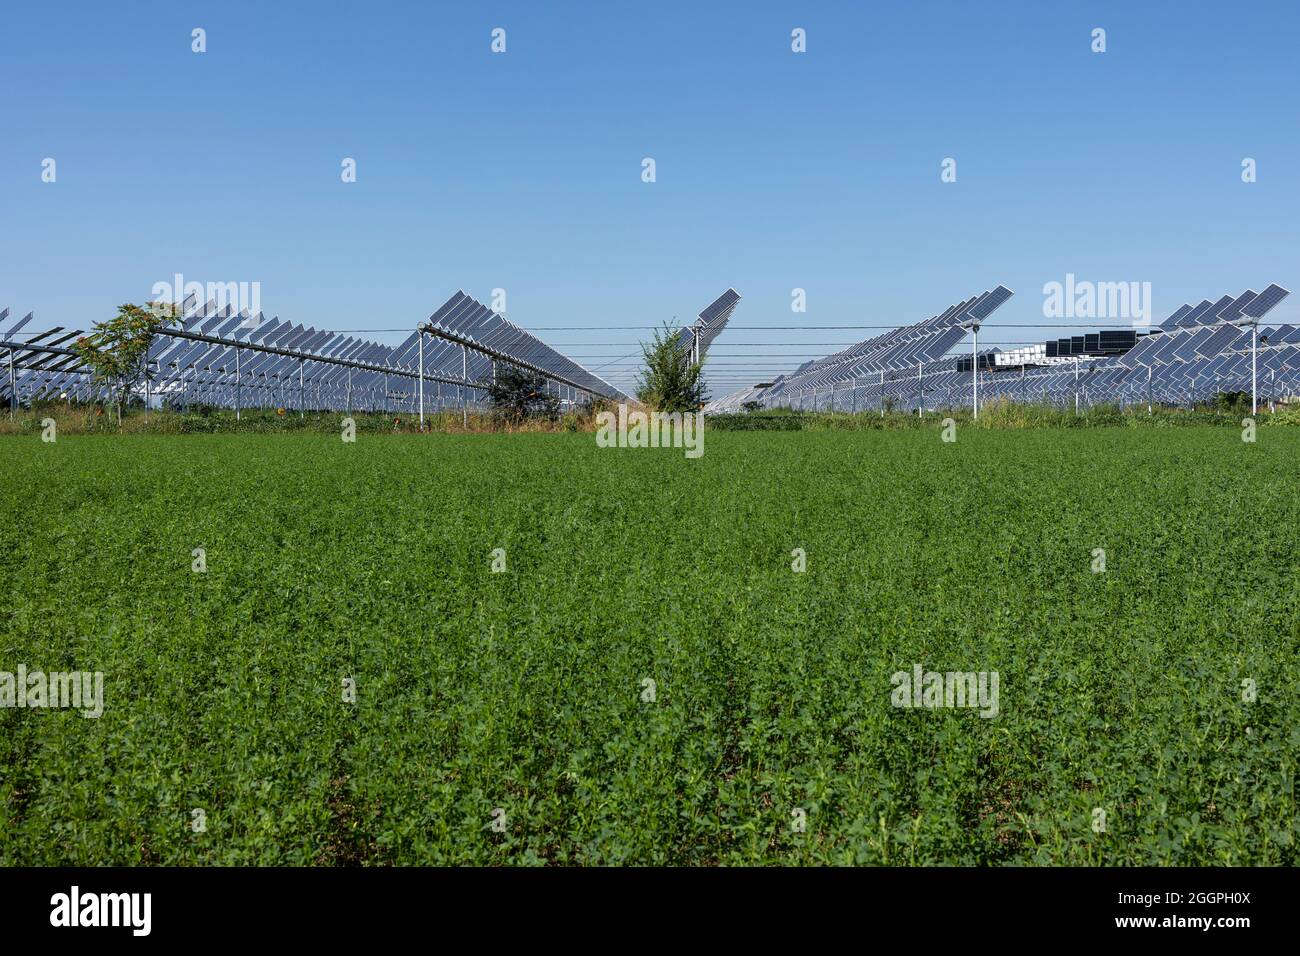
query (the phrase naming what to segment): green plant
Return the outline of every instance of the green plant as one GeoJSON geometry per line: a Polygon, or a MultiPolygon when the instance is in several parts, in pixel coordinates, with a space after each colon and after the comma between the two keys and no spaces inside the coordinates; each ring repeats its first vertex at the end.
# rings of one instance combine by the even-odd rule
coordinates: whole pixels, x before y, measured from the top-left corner
{"type": "Polygon", "coordinates": [[[1218,410],[1233,413],[1248,413],[1250,409],[1251,397],[1250,392],[1236,391],[1218,392],[1215,397],[1215,406],[1218,410]]]}
{"type": "Polygon", "coordinates": [[[557,417],[560,403],[558,397],[550,393],[546,377],[538,373],[505,363],[500,363],[492,380],[482,383],[495,414],[507,422],[518,423],[527,418],[538,417],[553,419],[557,417]]]}
{"type": "Polygon", "coordinates": [[[702,364],[693,360],[678,345],[678,331],[665,324],[662,329],[656,330],[652,341],[641,345],[644,367],[637,378],[637,398],[652,409],[670,412],[693,412],[701,408],[708,398],[702,375],[702,364]]]}
{"type": "Polygon", "coordinates": [[[72,347],[84,364],[90,368],[95,382],[106,387],[113,396],[119,423],[132,390],[149,376],[148,355],[154,336],[159,329],[178,322],[177,307],[167,303],[152,303],[145,307],[133,304],[122,304],[113,318],[95,323],[91,334],[79,337],[72,347]]]}
{"type": "Polygon", "coordinates": [[[1300,864],[1300,817],[1292,789],[1300,764],[1300,541],[1278,507],[1293,491],[1300,430],[1280,427],[1249,445],[1228,427],[975,428],[962,419],[955,443],[942,443],[938,417],[875,416],[804,432],[709,433],[704,456],[598,449],[590,434],[391,434],[392,416],[344,444],[335,420],[281,434],[109,435],[0,437],[0,567],[8,590],[0,608],[0,671],[80,668],[105,673],[104,716],[0,707],[0,865],[766,864],[1183,866],[1300,864]],[[890,674],[913,667],[1000,672],[1000,715],[893,708],[890,674]],[[207,833],[189,829],[193,808],[206,810],[207,833]],[[793,808],[806,811],[806,833],[791,829],[793,808]],[[1094,548],[1106,549],[1106,572],[1093,573],[1094,548]],[[505,832],[490,829],[493,809],[506,810],[505,832]],[[806,551],[806,571],[792,571],[792,549],[806,551]],[[494,548],[507,554],[505,573],[491,571],[494,548]],[[197,547],[206,549],[206,573],[191,570],[197,547]],[[355,703],[342,700],[343,678],[355,680],[355,703]],[[1097,808],[1108,815],[1104,834],[1091,828],[1097,808]]]}

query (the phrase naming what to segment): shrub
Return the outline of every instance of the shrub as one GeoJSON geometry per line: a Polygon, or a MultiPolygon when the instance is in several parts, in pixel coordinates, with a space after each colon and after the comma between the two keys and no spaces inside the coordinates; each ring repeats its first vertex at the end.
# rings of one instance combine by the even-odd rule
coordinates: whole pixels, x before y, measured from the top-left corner
{"type": "Polygon", "coordinates": [[[483,383],[495,416],[508,423],[516,424],[528,418],[556,419],[559,411],[559,399],[547,391],[547,380],[543,375],[511,365],[503,364],[498,367],[493,381],[483,383]]]}
{"type": "Polygon", "coordinates": [[[665,324],[663,328],[656,331],[652,342],[641,344],[645,366],[638,376],[637,398],[652,409],[670,412],[694,412],[703,406],[708,397],[702,377],[702,363],[691,361],[678,345],[678,332],[665,324]]]}

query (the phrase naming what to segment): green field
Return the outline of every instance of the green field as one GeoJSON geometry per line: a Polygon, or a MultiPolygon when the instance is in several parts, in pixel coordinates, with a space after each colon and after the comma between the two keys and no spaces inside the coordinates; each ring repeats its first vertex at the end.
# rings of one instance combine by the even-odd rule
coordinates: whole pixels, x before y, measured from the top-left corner
{"type": "Polygon", "coordinates": [[[1297,864],[1296,771],[1300,755],[1299,430],[1264,430],[1252,445],[1230,428],[962,431],[951,445],[931,431],[709,434],[700,460],[675,451],[597,449],[590,434],[361,436],[355,445],[320,435],[6,437],[0,440],[0,669],[103,671],[105,710],[97,720],[69,710],[0,709],[0,864],[608,864],[858,863],[863,864],[1297,864]],[[924,669],[999,672],[999,713],[891,707],[892,673],[924,669]],[[792,572],[792,549],[806,550],[807,573],[792,572]],[[205,548],[207,573],[192,571],[192,549],[205,548]],[[506,571],[491,572],[494,548],[506,550],[506,571]],[[1092,572],[1095,548],[1106,549],[1106,572],[1092,572]],[[343,679],[355,679],[356,702],[343,701],[343,679]]]}

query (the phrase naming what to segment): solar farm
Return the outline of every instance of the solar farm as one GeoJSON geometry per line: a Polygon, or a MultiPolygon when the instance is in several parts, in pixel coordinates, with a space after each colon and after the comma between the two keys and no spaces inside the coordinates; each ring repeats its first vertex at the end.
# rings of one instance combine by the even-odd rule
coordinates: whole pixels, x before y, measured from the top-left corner
{"type": "MultiPolygon", "coordinates": [[[[997,401],[1069,407],[1187,405],[1255,384],[1261,406],[1295,394],[1300,331],[1263,320],[1287,292],[1277,285],[1180,308],[1156,328],[1089,332],[1019,350],[979,350],[978,334],[1013,293],[1001,285],[712,404],[711,413],[802,411],[918,420],[909,430],[745,434],[711,431],[702,458],[598,448],[589,432],[529,434],[389,430],[340,441],[337,433],[0,436],[4,658],[103,679],[95,706],[58,710],[0,682],[0,859],[7,864],[521,864],[1264,865],[1297,863],[1294,782],[1300,748],[1300,625],[1294,581],[1300,562],[1287,505],[1300,473],[1300,429],[1265,428],[1250,442],[1228,427],[997,430],[965,427],[947,439],[943,419],[997,401]]],[[[504,364],[539,373],[565,410],[630,400],[628,394],[461,291],[395,346],[188,301],[182,323],[158,333],[133,399],[146,409],[207,407],[240,415],[276,407],[331,427],[361,411],[469,418],[504,364]]],[[[30,315],[3,327],[9,408],[50,417],[103,399],[72,347],[81,331],[35,331],[30,315]]],[[[684,361],[708,361],[742,300],[730,288],[673,335],[684,361]]]]}
{"type": "MultiPolygon", "coordinates": [[[[1300,325],[1266,325],[1266,315],[1290,293],[1272,283],[1263,289],[1182,305],[1158,325],[1142,328],[1107,327],[1026,347],[978,349],[979,329],[1014,293],[1001,285],[955,304],[922,322],[896,327],[762,383],[735,391],[708,403],[707,413],[728,414],[754,407],[836,412],[970,410],[977,417],[982,403],[999,402],[1081,409],[1098,405],[1191,407],[1222,393],[1250,393],[1256,410],[1261,396],[1271,404],[1300,393],[1300,325]]],[[[160,330],[148,359],[149,374],[135,388],[141,401],[231,409],[284,408],[299,412],[360,411],[404,412],[422,421],[426,412],[482,410],[499,362],[541,374],[564,409],[597,400],[626,401],[629,395],[460,290],[399,344],[392,346],[190,299],[184,301],[182,325],[160,330]]],[[[0,310],[0,342],[8,358],[0,398],[11,407],[54,399],[85,402],[103,393],[70,346],[84,332],[56,327],[32,333],[33,313],[11,322],[8,308],[0,310]]],[[[742,296],[730,288],[675,333],[681,353],[696,363],[707,359],[709,347],[725,329],[742,296]]]]}
{"type": "MultiPolygon", "coordinates": [[[[180,326],[159,329],[147,360],[148,371],[134,387],[135,396],[146,405],[169,403],[182,407],[193,405],[234,410],[283,408],[297,412],[358,411],[402,412],[422,420],[426,412],[481,410],[499,362],[540,374],[565,409],[596,399],[627,400],[623,392],[460,290],[395,347],[246,312],[189,297],[183,302],[180,326]]],[[[104,398],[104,384],[96,381],[70,345],[86,333],[57,327],[32,332],[33,313],[10,323],[8,308],[0,310],[0,346],[7,350],[7,369],[0,395],[11,409],[48,400],[83,402],[104,398]]],[[[741,296],[729,289],[701,312],[696,322],[679,330],[683,350],[699,360],[727,323],[741,296]]]]}
{"type": "Polygon", "coordinates": [[[1154,404],[1188,407],[1223,392],[1246,392],[1271,398],[1294,395],[1300,385],[1300,326],[1266,326],[1263,319],[1290,293],[1274,283],[1258,293],[1250,290],[1193,305],[1185,303],[1158,325],[1148,329],[1111,327],[1015,349],[978,349],[978,329],[1013,293],[1002,285],[954,305],[928,320],[892,330],[816,361],[811,361],[761,387],[740,390],[710,404],[714,413],[737,412],[751,401],[767,407],[852,412],[886,408],[914,411],[953,409],[965,405],[977,415],[981,400],[1065,406],[1154,404]],[[969,356],[954,358],[952,350],[968,340],[969,356]]]}

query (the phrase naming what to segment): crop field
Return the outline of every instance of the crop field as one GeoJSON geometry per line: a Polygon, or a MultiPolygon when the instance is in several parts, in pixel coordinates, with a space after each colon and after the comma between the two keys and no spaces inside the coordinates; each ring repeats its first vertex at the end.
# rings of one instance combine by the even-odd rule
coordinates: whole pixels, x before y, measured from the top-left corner
{"type": "Polygon", "coordinates": [[[699,460],[673,450],[597,449],[590,434],[361,435],[354,444],[319,435],[0,437],[0,672],[103,672],[103,714],[10,705],[0,710],[0,864],[68,864],[1291,864],[1300,862],[1295,776],[1300,755],[1300,429],[1263,430],[1252,445],[1231,428],[982,431],[964,428],[947,444],[937,428],[913,431],[709,433],[699,460]],[[998,674],[996,716],[972,707],[897,706],[895,675],[922,671],[998,674]]]}

